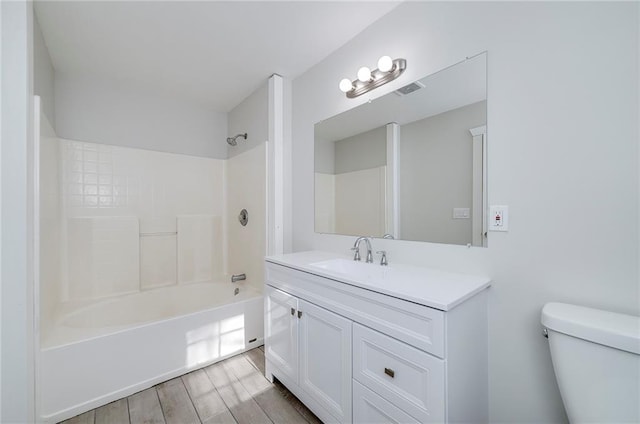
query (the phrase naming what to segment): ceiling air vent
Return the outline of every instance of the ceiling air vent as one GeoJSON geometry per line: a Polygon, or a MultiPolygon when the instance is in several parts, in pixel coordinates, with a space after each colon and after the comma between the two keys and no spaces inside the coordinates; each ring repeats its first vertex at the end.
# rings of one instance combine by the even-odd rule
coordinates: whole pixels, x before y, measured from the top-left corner
{"type": "Polygon", "coordinates": [[[416,81],[398,89],[398,90],[395,91],[398,95],[403,96],[409,94],[418,90],[425,87],[424,85],[419,82],[416,81]]]}

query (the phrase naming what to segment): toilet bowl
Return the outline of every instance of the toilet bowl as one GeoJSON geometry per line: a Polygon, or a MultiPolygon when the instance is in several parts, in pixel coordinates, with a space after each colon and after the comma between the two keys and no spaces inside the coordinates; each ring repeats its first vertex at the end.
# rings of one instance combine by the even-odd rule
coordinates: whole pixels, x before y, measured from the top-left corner
{"type": "Polygon", "coordinates": [[[553,366],[564,405],[569,419],[571,423],[640,423],[640,317],[621,314],[568,304],[558,303],[548,303],[543,307],[541,321],[547,332],[553,366]]]}

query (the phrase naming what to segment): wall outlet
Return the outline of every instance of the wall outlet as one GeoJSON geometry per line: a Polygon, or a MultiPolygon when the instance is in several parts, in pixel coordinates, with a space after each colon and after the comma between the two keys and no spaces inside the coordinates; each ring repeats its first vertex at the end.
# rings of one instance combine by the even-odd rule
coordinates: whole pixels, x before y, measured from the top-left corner
{"type": "Polygon", "coordinates": [[[508,206],[504,205],[490,205],[489,224],[489,231],[508,231],[508,206]]]}

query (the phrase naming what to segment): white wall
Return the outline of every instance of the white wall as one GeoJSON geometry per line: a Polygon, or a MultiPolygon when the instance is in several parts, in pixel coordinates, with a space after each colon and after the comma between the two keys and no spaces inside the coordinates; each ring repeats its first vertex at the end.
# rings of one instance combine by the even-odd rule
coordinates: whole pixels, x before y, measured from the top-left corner
{"type": "Polygon", "coordinates": [[[293,234],[294,230],[293,221],[293,164],[293,82],[289,79],[283,79],[283,124],[284,128],[283,133],[283,146],[282,159],[283,163],[282,170],[283,181],[282,188],[282,205],[283,209],[282,214],[283,227],[282,231],[283,239],[283,252],[291,252],[293,249],[293,234]]]}
{"type": "Polygon", "coordinates": [[[34,13],[33,27],[34,63],[34,93],[41,97],[42,107],[44,113],[55,131],[55,100],[54,89],[55,71],[44,39],[37,18],[34,13]]]}
{"type": "Polygon", "coordinates": [[[360,66],[372,66],[383,53],[408,59],[408,69],[402,77],[370,94],[377,97],[477,53],[488,50],[488,105],[489,203],[510,205],[510,232],[490,234],[489,249],[402,241],[374,240],[374,248],[387,250],[390,263],[398,261],[491,276],[489,323],[489,376],[490,418],[492,422],[564,422],[566,418],[556,385],[546,340],[540,334],[540,309],[546,301],[564,301],[628,313],[640,314],[638,262],[638,190],[638,3],[505,3],[407,2],[398,7],[293,82],[292,210],[293,222],[293,250],[326,249],[347,254],[354,238],[313,233],[313,124],[368,100],[368,95],[349,101],[336,85],[346,75],[353,75],[360,66]]]}
{"type": "Polygon", "coordinates": [[[1,422],[33,422],[35,417],[34,410],[34,382],[33,297],[33,188],[33,169],[31,157],[33,153],[33,123],[32,118],[33,82],[32,6],[29,1],[0,2],[1,33],[0,40],[1,115],[0,172],[1,191],[0,215],[1,254],[0,323],[0,396],[1,422]]]}
{"type": "Polygon", "coordinates": [[[136,90],[123,84],[96,78],[82,77],[56,73],[55,88],[56,131],[59,137],[73,140],[88,141],[121,146],[223,159],[227,157],[226,137],[227,131],[226,114],[218,112],[207,106],[188,101],[136,90]]]}

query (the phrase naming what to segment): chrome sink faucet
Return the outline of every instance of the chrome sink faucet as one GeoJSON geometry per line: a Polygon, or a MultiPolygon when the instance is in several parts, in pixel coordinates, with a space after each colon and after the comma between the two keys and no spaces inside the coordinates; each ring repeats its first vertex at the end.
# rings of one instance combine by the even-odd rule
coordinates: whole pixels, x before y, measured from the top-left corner
{"type": "Polygon", "coordinates": [[[367,248],[366,263],[373,263],[372,251],[371,240],[369,237],[361,236],[356,239],[354,246],[350,249],[355,251],[354,261],[361,261],[360,252],[360,242],[364,240],[366,243],[367,248]]]}

